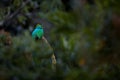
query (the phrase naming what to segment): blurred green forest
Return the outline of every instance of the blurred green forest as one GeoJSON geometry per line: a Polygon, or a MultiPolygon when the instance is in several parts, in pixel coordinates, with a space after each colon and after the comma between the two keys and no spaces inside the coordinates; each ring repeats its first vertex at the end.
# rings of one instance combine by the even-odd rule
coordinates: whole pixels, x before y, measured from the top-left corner
{"type": "Polygon", "coordinates": [[[120,57],[119,59],[120,53],[120,14],[120,9],[119,0],[0,0],[0,80],[120,80],[120,57]],[[43,26],[45,34],[44,35],[52,47],[53,51],[43,40],[35,41],[31,38],[31,33],[35,27],[36,24],[40,24],[43,26]],[[51,62],[51,56],[54,52],[57,60],[57,64],[53,66],[51,62]]]}

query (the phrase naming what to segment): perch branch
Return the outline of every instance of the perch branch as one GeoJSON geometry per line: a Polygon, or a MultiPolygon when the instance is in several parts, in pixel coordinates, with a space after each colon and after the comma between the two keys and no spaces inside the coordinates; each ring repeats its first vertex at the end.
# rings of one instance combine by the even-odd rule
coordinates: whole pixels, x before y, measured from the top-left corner
{"type": "MultiPolygon", "coordinates": [[[[54,53],[53,53],[51,57],[52,60],[52,64],[56,64],[56,59],[54,53]]],[[[52,48],[52,51],[53,49],[47,40],[43,35],[42,39],[48,44],[50,48],[52,48]]]]}

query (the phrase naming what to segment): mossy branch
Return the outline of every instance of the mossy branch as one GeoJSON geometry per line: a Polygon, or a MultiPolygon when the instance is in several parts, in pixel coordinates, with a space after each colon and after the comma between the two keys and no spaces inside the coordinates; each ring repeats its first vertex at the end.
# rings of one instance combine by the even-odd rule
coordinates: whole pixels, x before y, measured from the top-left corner
{"type": "MultiPolygon", "coordinates": [[[[53,66],[54,65],[56,64],[56,60],[54,52],[53,53],[51,57],[52,61],[53,66]]],[[[53,49],[45,37],[43,36],[42,38],[49,46],[52,50],[53,50],[53,49]]]]}

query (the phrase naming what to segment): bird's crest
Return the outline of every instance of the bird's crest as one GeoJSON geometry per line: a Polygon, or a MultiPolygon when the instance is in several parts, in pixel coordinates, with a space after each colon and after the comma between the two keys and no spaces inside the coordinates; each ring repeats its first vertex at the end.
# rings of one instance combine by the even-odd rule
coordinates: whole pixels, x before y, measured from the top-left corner
{"type": "Polygon", "coordinates": [[[43,29],[42,26],[43,25],[37,24],[36,27],[36,29],[43,29]]]}

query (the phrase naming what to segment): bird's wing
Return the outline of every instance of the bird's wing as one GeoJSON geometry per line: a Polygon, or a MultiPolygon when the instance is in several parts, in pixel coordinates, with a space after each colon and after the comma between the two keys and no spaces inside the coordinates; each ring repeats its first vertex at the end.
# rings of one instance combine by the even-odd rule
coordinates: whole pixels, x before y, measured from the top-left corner
{"type": "Polygon", "coordinates": [[[35,29],[32,33],[32,36],[35,40],[36,35],[37,37],[37,32],[39,32],[35,29]]]}
{"type": "Polygon", "coordinates": [[[37,30],[37,37],[39,37],[39,39],[42,38],[43,34],[43,30],[42,29],[38,29],[40,30],[37,30]]]}

